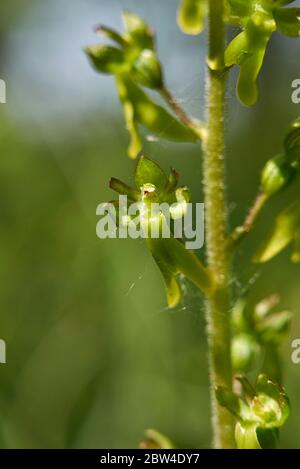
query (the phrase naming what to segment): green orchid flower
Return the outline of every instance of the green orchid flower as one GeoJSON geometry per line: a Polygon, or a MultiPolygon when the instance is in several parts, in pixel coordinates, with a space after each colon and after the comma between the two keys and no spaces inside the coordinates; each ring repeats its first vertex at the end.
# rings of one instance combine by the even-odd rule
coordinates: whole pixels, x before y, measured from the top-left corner
{"type": "MultiPolygon", "coordinates": [[[[209,271],[200,261],[192,250],[186,249],[181,239],[176,239],[170,224],[170,236],[163,237],[163,229],[167,217],[172,221],[184,216],[189,198],[188,188],[184,187],[178,187],[178,174],[173,168],[168,177],[157,164],[142,156],[137,163],[135,174],[135,189],[115,178],[110,179],[110,187],[117,192],[128,197],[129,201],[138,203],[142,226],[146,232],[146,242],[151,253],[164,278],[166,287],[168,305],[171,309],[178,304],[181,298],[181,291],[177,276],[182,275],[191,281],[203,292],[207,295],[211,295],[215,287],[215,282],[209,271]],[[154,214],[150,207],[153,202],[160,204],[167,203],[169,210],[169,215],[161,209],[154,214]],[[158,236],[152,236],[154,227],[158,236]]],[[[127,216],[126,223],[130,226],[131,220],[127,216]]]]}
{"type": "Polygon", "coordinates": [[[258,88],[257,81],[263,62],[267,46],[272,35],[276,31],[290,37],[298,37],[300,34],[300,8],[283,8],[292,1],[256,0],[227,0],[227,18],[228,22],[240,26],[242,30],[230,43],[225,52],[225,67],[231,67],[237,64],[240,68],[240,72],[237,87],[237,93],[241,102],[249,106],[254,105],[258,98],[258,88]]]}
{"type": "Polygon", "coordinates": [[[220,386],[216,390],[217,401],[236,417],[235,437],[238,449],[254,449],[271,448],[276,447],[278,439],[278,430],[284,425],[290,414],[290,405],[289,400],[284,389],[270,379],[264,374],[259,374],[254,388],[245,377],[237,377],[241,390],[241,394],[237,394],[226,388],[220,386]]]}
{"type": "MultiPolygon", "coordinates": [[[[142,87],[146,87],[162,93],[164,89],[164,79],[161,64],[157,56],[153,31],[147,23],[136,14],[129,12],[124,12],[123,19],[125,30],[122,34],[106,26],[97,26],[96,33],[112,41],[114,45],[97,44],[84,48],[92,65],[98,72],[115,76],[117,89],[123,109],[127,129],[131,139],[128,151],[128,157],[135,159],[143,147],[139,126],[143,126],[149,131],[160,137],[180,142],[197,142],[200,138],[199,133],[180,121],[158,104],[143,91],[142,87]]],[[[195,129],[197,122],[195,120],[195,129]]]]}

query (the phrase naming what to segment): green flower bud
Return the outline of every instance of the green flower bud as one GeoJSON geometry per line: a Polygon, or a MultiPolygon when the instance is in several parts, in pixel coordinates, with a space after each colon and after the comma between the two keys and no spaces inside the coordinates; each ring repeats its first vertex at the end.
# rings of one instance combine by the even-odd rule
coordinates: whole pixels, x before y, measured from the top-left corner
{"type": "Polygon", "coordinates": [[[264,374],[260,374],[257,379],[256,386],[257,395],[252,402],[252,410],[255,416],[257,416],[261,421],[259,426],[262,428],[279,428],[285,424],[290,414],[290,402],[283,387],[274,382],[264,374]]]}
{"type": "Polygon", "coordinates": [[[245,373],[252,369],[258,359],[260,355],[260,346],[252,335],[244,333],[235,336],[232,341],[231,355],[232,359],[233,368],[236,372],[245,373]]]}
{"type": "Polygon", "coordinates": [[[154,33],[150,27],[142,18],[135,14],[126,10],[123,14],[123,19],[124,23],[127,33],[128,40],[132,45],[136,47],[140,50],[147,49],[154,49],[154,33]]]}
{"type": "Polygon", "coordinates": [[[296,37],[300,36],[300,8],[275,8],[273,14],[276,22],[277,30],[286,36],[292,37],[296,37]]]}
{"type": "Polygon", "coordinates": [[[196,35],[201,33],[203,31],[205,22],[205,18],[207,7],[207,0],[182,0],[177,15],[177,21],[179,26],[184,33],[192,35],[196,35]]]}
{"type": "Polygon", "coordinates": [[[153,51],[149,49],[144,49],[139,56],[135,62],[132,69],[132,75],[135,80],[142,85],[154,89],[161,89],[163,85],[163,77],[162,72],[161,65],[157,57],[153,51]]]}
{"type": "Polygon", "coordinates": [[[124,56],[124,52],[120,49],[110,46],[98,44],[98,45],[91,46],[86,48],[85,51],[87,54],[96,70],[102,73],[113,74],[121,72],[122,70],[126,69],[126,65],[124,56]]]}
{"type": "Polygon", "coordinates": [[[298,169],[300,162],[300,118],[297,118],[289,127],[289,128],[284,141],[284,148],[291,165],[295,168],[298,169]]]}
{"type": "Polygon", "coordinates": [[[276,446],[278,435],[278,429],[285,424],[290,412],[290,406],[288,398],[283,388],[269,379],[266,375],[262,374],[258,376],[255,388],[254,389],[245,377],[239,377],[245,396],[240,396],[225,388],[218,387],[216,391],[216,397],[220,405],[224,407],[232,413],[237,419],[235,430],[235,437],[238,449],[250,449],[271,448],[276,446]]]}
{"type": "Polygon", "coordinates": [[[281,154],[267,161],[265,166],[262,171],[261,180],[261,186],[264,193],[271,196],[278,192],[282,189],[287,186],[294,176],[295,172],[287,160],[286,155],[281,154]]]}

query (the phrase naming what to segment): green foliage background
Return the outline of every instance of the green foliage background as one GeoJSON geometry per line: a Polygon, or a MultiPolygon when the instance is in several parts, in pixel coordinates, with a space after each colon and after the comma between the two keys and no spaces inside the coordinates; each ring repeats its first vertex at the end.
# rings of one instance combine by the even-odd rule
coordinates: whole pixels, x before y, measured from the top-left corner
{"type": "MultiPolygon", "coordinates": [[[[198,117],[203,117],[205,63],[204,58],[205,37],[192,38],[182,35],[175,24],[177,2],[122,0],[62,0],[26,1],[9,0],[0,5],[0,75],[7,83],[7,105],[0,105],[0,337],[7,341],[7,365],[0,365],[0,446],[6,448],[96,447],[101,448],[136,447],[145,428],[154,427],[167,434],[182,446],[205,447],[210,443],[209,403],[204,320],[202,300],[189,284],[183,305],[171,312],[166,309],[162,279],[142,241],[124,240],[98,240],[95,233],[97,204],[112,197],[107,180],[113,175],[131,183],[134,164],[126,156],[127,136],[111,78],[98,76],[91,70],[82,51],[86,44],[95,40],[91,27],[100,22],[120,27],[121,8],[132,9],[145,16],[157,31],[159,53],[164,64],[168,83],[188,110],[198,117]]],[[[291,81],[299,77],[299,44],[276,34],[272,40],[261,80],[261,100],[253,109],[242,108],[236,100],[233,80],[228,86],[228,175],[231,225],[240,222],[257,190],[260,169],[268,158],[280,151],[281,140],[288,123],[300,114],[300,106],[291,103],[291,81]]],[[[293,326],[282,352],[287,390],[292,402],[292,415],[282,434],[282,447],[300,447],[299,422],[300,403],[299,399],[300,367],[291,363],[291,341],[300,337],[300,313],[299,266],[291,265],[286,251],[264,267],[250,267],[248,261],[278,210],[299,191],[299,181],[283,195],[276,198],[264,213],[255,231],[243,245],[236,261],[239,275],[235,280],[236,293],[248,290],[252,303],[277,290],[282,294],[282,308],[291,308],[295,314],[293,326]]],[[[147,143],[146,154],[168,169],[171,164],[181,173],[181,182],[190,186],[194,200],[202,200],[199,146],[170,144],[160,140],[147,143]]]]}

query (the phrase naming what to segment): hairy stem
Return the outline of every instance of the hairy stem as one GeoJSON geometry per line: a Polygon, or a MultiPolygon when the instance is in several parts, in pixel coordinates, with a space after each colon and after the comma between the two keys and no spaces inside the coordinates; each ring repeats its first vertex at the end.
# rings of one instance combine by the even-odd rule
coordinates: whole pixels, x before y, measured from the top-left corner
{"type": "Polygon", "coordinates": [[[230,341],[230,266],[225,247],[227,235],[227,210],[225,197],[224,138],[224,111],[226,75],[223,64],[224,46],[223,0],[209,0],[209,43],[207,89],[207,107],[208,129],[204,154],[204,183],[206,214],[206,236],[207,256],[209,267],[215,276],[218,286],[215,294],[207,300],[207,321],[212,407],[213,442],[215,448],[234,448],[234,425],[232,417],[228,411],[220,406],[216,399],[215,390],[217,386],[232,387],[232,375],[230,341]]]}

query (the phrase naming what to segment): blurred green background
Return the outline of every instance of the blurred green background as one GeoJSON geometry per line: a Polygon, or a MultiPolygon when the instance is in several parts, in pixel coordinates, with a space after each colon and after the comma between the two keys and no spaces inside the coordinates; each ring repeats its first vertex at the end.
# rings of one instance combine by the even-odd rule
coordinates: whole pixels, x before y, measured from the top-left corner
{"type": "MultiPolygon", "coordinates": [[[[203,116],[205,64],[204,57],[206,37],[185,37],[178,29],[175,21],[177,0],[98,0],[5,0],[0,5],[0,77],[7,83],[7,105],[0,105],[0,337],[7,342],[7,365],[0,365],[0,446],[6,448],[117,448],[136,447],[145,428],[154,427],[167,434],[183,447],[207,447],[211,440],[203,299],[187,284],[183,303],[173,312],[166,310],[163,282],[142,240],[99,240],[96,236],[96,205],[113,197],[108,186],[109,176],[116,176],[131,183],[134,165],[125,155],[128,141],[112,78],[98,75],[91,69],[82,50],[84,46],[97,41],[91,28],[99,22],[120,28],[122,8],[134,10],[148,19],[157,32],[159,54],[164,64],[169,86],[188,111],[199,118],[203,116]]],[[[291,103],[291,81],[300,77],[299,58],[300,42],[275,35],[268,51],[261,81],[261,98],[259,104],[248,110],[236,101],[234,77],[230,80],[228,95],[228,176],[231,225],[239,223],[257,191],[260,169],[265,161],[280,150],[282,136],[288,123],[300,113],[300,106],[291,103]]],[[[299,399],[300,367],[291,363],[291,341],[300,337],[300,311],[299,266],[292,265],[286,251],[263,268],[250,265],[249,260],[275,214],[299,189],[296,184],[265,211],[255,231],[241,247],[236,262],[238,273],[234,280],[237,296],[248,290],[252,302],[278,290],[282,296],[281,306],[295,311],[293,326],[282,352],[287,390],[292,401],[292,415],[282,434],[282,447],[300,447],[299,399]]],[[[180,172],[182,183],[190,186],[194,201],[202,201],[201,153],[197,146],[173,144],[161,140],[147,143],[145,153],[167,170],[171,164],[180,172]]]]}

